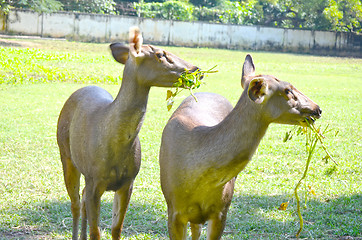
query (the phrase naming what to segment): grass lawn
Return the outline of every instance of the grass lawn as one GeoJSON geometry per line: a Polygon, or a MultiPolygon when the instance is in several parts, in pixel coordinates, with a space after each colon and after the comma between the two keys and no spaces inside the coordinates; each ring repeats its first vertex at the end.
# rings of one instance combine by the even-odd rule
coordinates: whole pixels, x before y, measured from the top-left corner
{"type": "MultiPolygon", "coordinates": [[[[66,99],[77,89],[90,84],[96,84],[107,89],[114,97],[119,89],[123,67],[114,61],[106,44],[92,44],[71,42],[58,40],[0,39],[0,239],[71,239],[71,220],[70,201],[63,182],[62,169],[56,142],[56,126],[59,113],[66,99]]],[[[271,74],[291,83],[321,106],[323,113],[317,125],[328,126],[335,131],[328,133],[325,143],[339,165],[322,160],[324,152],[319,148],[314,155],[309,172],[299,191],[303,207],[304,227],[301,239],[362,239],[362,114],[362,59],[325,57],[278,53],[252,52],[257,73],[271,74]],[[316,195],[310,193],[312,188],[316,195]],[[338,136],[333,134],[338,130],[338,136]]],[[[252,160],[246,168],[238,177],[223,239],[293,239],[299,227],[293,190],[303,172],[306,158],[304,151],[304,137],[296,137],[283,144],[284,134],[293,127],[273,124],[269,129],[252,160]],[[278,210],[280,203],[290,201],[287,211],[278,210]]],[[[140,133],[142,148],[142,166],[135,182],[134,190],[124,225],[122,239],[168,239],[166,205],[159,184],[158,154],[162,130],[172,112],[167,111],[165,99],[167,89],[153,88],[150,95],[146,118],[140,133]]],[[[247,52],[215,49],[164,47],[169,51],[204,69],[217,65],[218,73],[209,75],[204,79],[207,83],[198,90],[219,93],[235,104],[243,91],[240,85],[241,67],[247,52]]],[[[107,192],[102,199],[100,228],[104,239],[110,239],[111,213],[113,193],[107,192]]],[[[185,91],[176,98],[173,110],[189,92],[185,91]]],[[[205,237],[206,225],[202,231],[205,237]]]]}

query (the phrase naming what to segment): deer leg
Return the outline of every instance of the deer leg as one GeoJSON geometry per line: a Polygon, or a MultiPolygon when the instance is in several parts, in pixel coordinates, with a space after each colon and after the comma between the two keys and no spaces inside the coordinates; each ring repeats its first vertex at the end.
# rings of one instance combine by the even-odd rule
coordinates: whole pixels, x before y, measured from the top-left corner
{"type": "Polygon", "coordinates": [[[86,192],[84,187],[83,190],[82,194],[81,209],[82,216],[81,225],[81,234],[80,239],[82,240],[86,240],[87,238],[87,222],[86,205],[86,201],[85,203],[86,196],[86,192]]]}
{"type": "Polygon", "coordinates": [[[113,217],[112,222],[112,239],[115,240],[119,240],[120,238],[124,220],[125,216],[131,196],[133,187],[133,181],[130,181],[132,182],[126,184],[120,188],[120,189],[115,192],[113,205],[112,214],[113,217]]]}
{"type": "Polygon", "coordinates": [[[100,238],[100,231],[98,225],[99,225],[100,209],[100,205],[101,197],[104,192],[103,187],[102,189],[99,185],[97,186],[92,180],[88,182],[86,178],[85,194],[85,198],[86,212],[87,218],[89,225],[89,231],[90,239],[93,240],[99,240],[100,238]]]}
{"type": "Polygon", "coordinates": [[[190,224],[191,228],[192,240],[198,240],[200,238],[202,226],[201,224],[191,224],[193,223],[190,224]]]}
{"type": "Polygon", "coordinates": [[[222,234],[224,230],[226,223],[227,213],[231,204],[232,199],[233,195],[234,185],[236,180],[236,176],[230,180],[230,181],[226,183],[223,190],[222,197],[224,204],[223,208],[214,215],[208,222],[207,240],[221,239],[222,234]]]}
{"type": "Polygon", "coordinates": [[[79,194],[80,178],[80,172],[76,169],[71,160],[71,159],[62,155],[61,158],[63,166],[63,170],[65,183],[67,191],[71,201],[71,210],[73,218],[72,238],[73,240],[77,240],[78,238],[78,227],[80,215],[80,198],[79,194]]]}
{"type": "Polygon", "coordinates": [[[226,212],[220,214],[222,215],[213,218],[208,221],[208,228],[207,232],[208,232],[207,236],[207,240],[220,240],[225,227],[227,214],[227,207],[226,212]]]}
{"type": "Polygon", "coordinates": [[[186,223],[181,221],[180,218],[179,214],[175,213],[169,211],[168,218],[168,227],[169,235],[171,240],[186,240],[187,225],[187,221],[186,223]]]}

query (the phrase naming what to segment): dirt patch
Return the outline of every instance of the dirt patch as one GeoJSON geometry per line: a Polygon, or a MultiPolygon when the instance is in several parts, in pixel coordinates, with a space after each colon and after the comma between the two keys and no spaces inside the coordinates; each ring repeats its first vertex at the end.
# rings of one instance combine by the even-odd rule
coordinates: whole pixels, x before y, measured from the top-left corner
{"type": "Polygon", "coordinates": [[[14,229],[13,231],[0,232],[0,238],[1,240],[6,239],[19,240],[23,240],[27,239],[32,240],[47,239],[51,239],[51,236],[40,230],[28,226],[26,227],[14,229]]]}
{"type": "Polygon", "coordinates": [[[7,47],[16,47],[31,48],[35,48],[39,46],[39,44],[33,42],[21,41],[14,40],[10,39],[0,39],[0,46],[7,47]]]}

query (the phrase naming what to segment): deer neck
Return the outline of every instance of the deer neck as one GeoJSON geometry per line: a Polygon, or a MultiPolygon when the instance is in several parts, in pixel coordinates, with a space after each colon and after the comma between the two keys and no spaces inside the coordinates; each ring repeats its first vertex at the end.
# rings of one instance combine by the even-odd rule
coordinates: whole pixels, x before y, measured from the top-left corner
{"type": "Polygon", "coordinates": [[[128,142],[132,142],[136,137],[141,129],[146,111],[150,87],[141,85],[136,77],[137,68],[130,64],[125,65],[122,82],[120,90],[116,98],[110,106],[107,124],[111,127],[113,134],[113,141],[128,142]]]}
{"type": "Polygon", "coordinates": [[[205,157],[210,161],[208,166],[218,170],[218,174],[221,174],[217,178],[227,181],[234,177],[244,168],[251,158],[258,146],[268,127],[269,123],[264,121],[261,112],[261,106],[250,101],[246,91],[245,90],[235,107],[225,119],[217,125],[206,130],[204,136],[201,135],[205,140],[200,141],[207,144],[202,147],[209,150],[205,152],[209,155],[205,157]]]}

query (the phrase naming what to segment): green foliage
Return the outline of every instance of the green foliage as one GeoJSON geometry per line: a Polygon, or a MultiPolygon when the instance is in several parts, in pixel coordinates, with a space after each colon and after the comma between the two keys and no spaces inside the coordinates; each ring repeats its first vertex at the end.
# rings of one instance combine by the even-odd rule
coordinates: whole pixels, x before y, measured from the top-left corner
{"type": "Polygon", "coordinates": [[[227,23],[223,21],[224,10],[219,7],[217,8],[198,7],[195,7],[193,13],[194,17],[200,21],[210,22],[217,23],[227,23]]]}
{"type": "Polygon", "coordinates": [[[270,26],[275,27],[304,29],[315,30],[340,31],[362,32],[362,6],[360,0],[345,0],[341,1],[329,0],[275,0],[235,1],[223,0],[218,2],[208,3],[205,1],[189,1],[191,4],[180,1],[152,2],[146,3],[142,2],[134,2],[134,6],[142,17],[190,21],[197,20],[217,23],[270,26]]]}
{"type": "Polygon", "coordinates": [[[91,65],[100,61],[104,61],[103,58],[98,58],[85,59],[80,55],[76,53],[61,53],[52,51],[52,52],[36,49],[10,48],[0,48],[0,84],[20,84],[29,83],[52,82],[56,81],[65,82],[88,82],[99,83],[103,82],[112,83],[118,83],[120,79],[118,75],[117,77],[102,74],[96,77],[86,69],[94,69],[91,65]],[[73,62],[83,62],[83,66],[78,70],[85,70],[82,72],[74,71],[73,62]]]}
{"type": "Polygon", "coordinates": [[[259,6],[261,19],[260,20],[261,25],[282,27],[287,28],[296,28],[316,30],[343,31],[361,32],[362,12],[362,6],[360,0],[344,0],[340,1],[330,0],[298,0],[294,1],[290,0],[277,0],[273,1],[263,0],[258,0],[255,6],[259,6]]]}
{"type": "Polygon", "coordinates": [[[333,30],[340,31],[344,31],[361,32],[362,26],[362,3],[358,0],[340,1],[328,0],[328,6],[324,9],[323,14],[330,23],[333,30]]]}
{"type": "Polygon", "coordinates": [[[8,8],[12,7],[29,9],[40,13],[41,12],[46,12],[46,13],[58,11],[62,9],[62,5],[60,1],[54,0],[21,0],[17,1],[5,0],[0,0],[0,9],[4,9],[6,13],[10,9],[8,8]]]}
{"type": "Polygon", "coordinates": [[[192,12],[193,10],[191,5],[183,2],[177,1],[167,1],[163,3],[162,14],[162,15],[165,19],[180,20],[192,20],[192,12]]]}
{"type": "Polygon", "coordinates": [[[241,3],[237,1],[225,1],[223,5],[220,8],[220,9],[222,13],[219,17],[220,18],[220,22],[224,23],[235,24],[243,24],[247,25],[258,24],[259,20],[261,17],[255,5],[251,2],[241,2],[241,3]]]}
{"type": "MultiPolygon", "coordinates": [[[[234,1],[225,0],[213,5],[212,9],[209,5],[190,2],[195,5],[192,10],[187,11],[194,16],[186,17],[180,14],[179,20],[192,20],[196,19],[202,21],[232,24],[259,25],[280,27],[287,28],[295,28],[315,30],[342,31],[362,32],[362,6],[360,0],[346,0],[342,1],[326,0],[300,0],[296,1],[288,0],[278,0],[234,1]]],[[[171,11],[167,9],[162,10],[166,5],[154,5],[150,2],[150,6],[145,6],[142,11],[142,16],[146,17],[170,19],[168,16],[157,14],[163,10],[164,12],[171,11]]]]}
{"type": "Polygon", "coordinates": [[[110,14],[113,14],[115,10],[115,2],[112,0],[58,0],[62,2],[64,6],[63,9],[66,11],[84,12],[89,13],[110,14]]]}
{"type": "Polygon", "coordinates": [[[260,17],[258,11],[254,8],[255,6],[251,3],[242,3],[229,1],[225,1],[220,5],[214,8],[209,8],[204,6],[198,7],[194,7],[190,4],[179,1],[167,1],[162,3],[158,2],[149,3],[139,2],[141,3],[135,2],[133,7],[139,12],[141,17],[150,18],[154,18],[189,21],[196,20],[211,22],[234,24],[257,24],[260,17]]]}
{"type": "Polygon", "coordinates": [[[189,0],[190,3],[197,7],[206,7],[210,8],[218,6],[222,4],[223,2],[223,0],[189,0]]]}
{"type": "Polygon", "coordinates": [[[278,0],[272,1],[262,0],[258,0],[255,4],[255,6],[258,11],[260,16],[259,23],[266,26],[273,26],[287,28],[295,28],[312,29],[316,30],[321,29],[325,29],[326,20],[322,14],[326,0],[304,0],[306,1],[299,0],[295,1],[287,0],[278,0]]]}
{"type": "Polygon", "coordinates": [[[334,1],[332,0],[329,2],[329,6],[324,9],[323,14],[325,17],[331,24],[331,25],[336,29],[340,28],[337,26],[341,26],[343,17],[343,12],[339,10],[337,3],[334,1]]]}
{"type": "Polygon", "coordinates": [[[0,10],[5,11],[3,12],[8,12],[10,7],[20,8],[33,10],[40,13],[44,12],[46,13],[53,12],[61,10],[70,11],[106,14],[110,14],[114,13],[115,9],[115,4],[113,0],[21,0],[17,1],[7,0],[0,0],[0,10]]]}
{"type": "Polygon", "coordinates": [[[60,10],[79,12],[106,14],[112,14],[119,13],[127,15],[135,16],[137,11],[139,16],[146,18],[167,19],[171,20],[192,21],[197,20],[218,23],[271,26],[276,27],[316,30],[357,32],[362,33],[362,4],[360,0],[243,0],[239,1],[229,0],[173,0],[169,1],[165,0],[104,0],[22,0],[18,1],[6,0],[0,0],[0,10],[6,14],[11,7],[30,9],[39,12],[52,12],[60,10]]]}
{"type": "Polygon", "coordinates": [[[152,3],[136,2],[134,3],[134,7],[139,13],[141,17],[150,18],[155,18],[172,20],[176,20],[189,21],[193,20],[193,9],[192,5],[184,2],[178,1],[167,1],[162,3],[156,2],[152,3]]]}
{"type": "Polygon", "coordinates": [[[8,1],[9,0],[0,0],[0,15],[3,13],[7,14],[8,13],[10,9],[10,5],[8,1]]]}
{"type": "Polygon", "coordinates": [[[190,93],[194,98],[197,102],[197,99],[193,92],[194,89],[198,89],[204,82],[203,79],[206,74],[211,73],[215,73],[219,71],[213,69],[217,68],[216,67],[216,64],[215,66],[206,71],[204,70],[197,69],[196,71],[190,72],[186,69],[181,75],[178,79],[178,81],[173,84],[173,88],[174,86],[176,89],[174,93],[172,90],[168,90],[166,99],[167,103],[167,107],[170,112],[174,102],[174,98],[184,89],[189,89],[190,93]]]}

